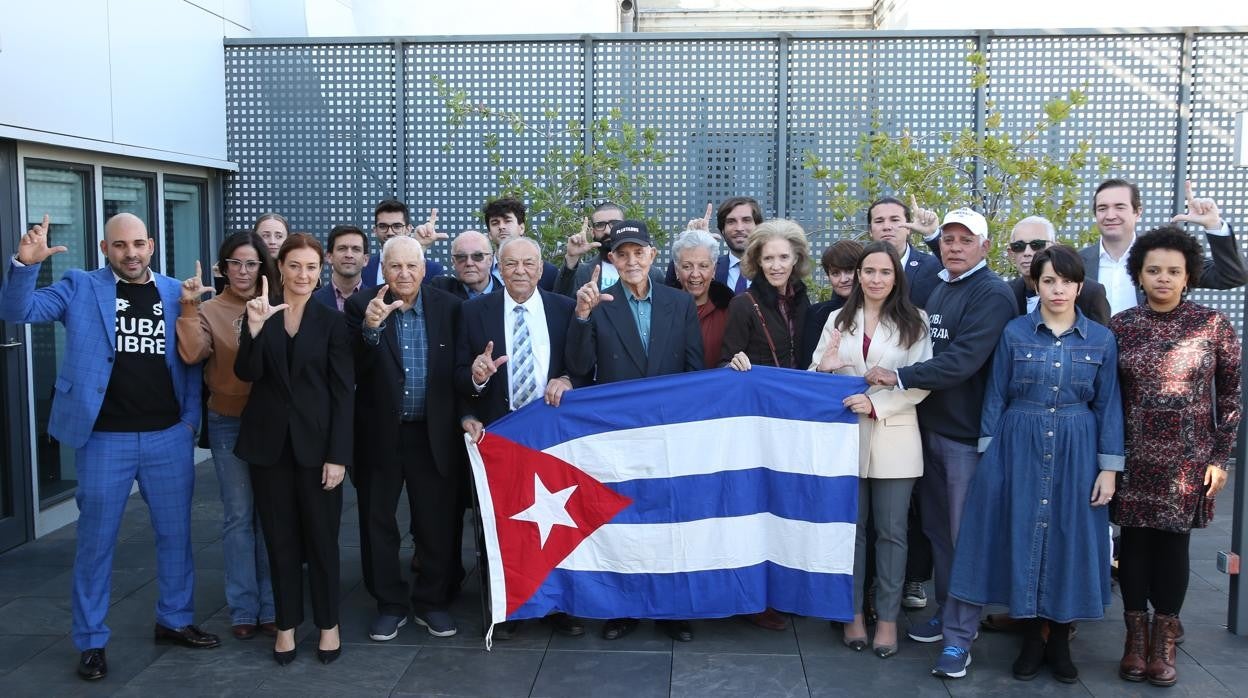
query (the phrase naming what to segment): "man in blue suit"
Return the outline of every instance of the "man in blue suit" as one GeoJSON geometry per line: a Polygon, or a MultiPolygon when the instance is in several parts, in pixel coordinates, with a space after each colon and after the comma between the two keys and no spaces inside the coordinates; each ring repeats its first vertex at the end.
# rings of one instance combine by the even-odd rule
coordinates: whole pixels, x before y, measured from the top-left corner
{"type": "MultiPolygon", "coordinates": [[[[363,288],[378,286],[385,284],[382,272],[380,251],[387,240],[398,235],[414,236],[427,252],[435,241],[448,239],[448,235],[436,231],[437,209],[432,209],[426,223],[415,227],[411,225],[409,208],[406,204],[395,199],[387,199],[378,203],[375,209],[373,230],[376,240],[377,254],[371,257],[361,273],[363,288]]],[[[446,269],[438,262],[426,259],[425,282],[443,275],[446,269]]]]}
{"type": "Polygon", "coordinates": [[[24,323],[59,321],[65,325],[67,352],[56,381],[48,433],[74,450],[78,477],[76,500],[80,512],[73,578],[72,639],[81,652],[77,673],[86,680],[103,678],[108,673],[104,649],[111,632],[104,622],[109,605],[112,562],[118,531],[132,483],[137,479],[155,530],[159,593],[156,609],[155,639],[200,648],[218,647],[218,638],[193,626],[193,571],[190,532],[194,432],[200,418],[201,375],[199,367],[185,365],[176,354],[175,321],[181,311],[179,282],[149,270],[153,246],[142,220],[125,212],[106,222],[101,250],[109,266],[92,272],[69,270],[60,281],[36,291],[36,281],[42,262],[66,247],[48,247],[49,217],[22,236],[0,296],[0,320],[24,323]]]}
{"type": "Polygon", "coordinates": [[[867,216],[871,240],[888,242],[898,253],[907,279],[912,303],[919,308],[924,308],[928,298],[940,282],[937,275],[944,267],[936,256],[919,251],[909,243],[910,232],[919,232],[924,235],[931,235],[937,228],[937,214],[915,206],[913,210],[894,197],[883,197],[871,203],[867,216]]]}

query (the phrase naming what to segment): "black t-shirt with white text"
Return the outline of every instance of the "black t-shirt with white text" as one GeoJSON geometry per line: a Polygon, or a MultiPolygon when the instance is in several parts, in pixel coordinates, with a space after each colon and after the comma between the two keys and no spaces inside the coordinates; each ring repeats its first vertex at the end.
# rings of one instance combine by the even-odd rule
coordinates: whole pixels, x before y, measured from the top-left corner
{"type": "Polygon", "coordinates": [[[181,415],[166,360],[166,351],[174,350],[166,344],[166,322],[161,299],[153,279],[144,284],[117,282],[115,357],[108,386],[94,429],[109,432],[135,432],[164,430],[176,424],[181,415]]]}

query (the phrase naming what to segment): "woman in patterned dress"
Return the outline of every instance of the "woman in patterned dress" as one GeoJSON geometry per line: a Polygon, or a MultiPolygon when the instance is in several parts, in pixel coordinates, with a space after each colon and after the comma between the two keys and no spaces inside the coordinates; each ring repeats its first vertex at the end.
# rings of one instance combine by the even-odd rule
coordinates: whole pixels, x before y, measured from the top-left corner
{"type": "Polygon", "coordinates": [[[1164,226],[1136,239],[1127,259],[1128,275],[1145,293],[1146,303],[1119,313],[1109,322],[1120,346],[1119,365],[1125,416],[1126,465],[1112,509],[1112,520],[1122,527],[1118,574],[1124,601],[1127,635],[1119,672],[1123,679],[1167,686],[1176,683],[1175,641],[1180,629],[1178,616],[1188,587],[1190,529],[1205,527],[1213,518],[1215,496],[1224,484],[1240,418],[1240,344],[1231,323],[1222,313],[1186,300],[1183,296],[1197,283],[1203,264],[1202,244],[1175,226],[1164,226]],[[1155,612],[1151,633],[1148,623],[1148,602],[1155,612]]]}

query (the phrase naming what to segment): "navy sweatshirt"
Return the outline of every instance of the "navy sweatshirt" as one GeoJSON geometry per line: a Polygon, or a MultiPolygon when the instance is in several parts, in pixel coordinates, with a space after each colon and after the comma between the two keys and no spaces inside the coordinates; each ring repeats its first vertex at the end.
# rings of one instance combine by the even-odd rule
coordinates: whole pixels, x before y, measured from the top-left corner
{"type": "Polygon", "coordinates": [[[926,304],[933,347],[932,359],[899,369],[900,382],[906,388],[919,388],[933,391],[917,408],[921,428],[951,438],[973,443],[978,439],[984,394],[990,372],[993,353],[1006,324],[1017,315],[1017,302],[1009,286],[994,272],[985,266],[951,283],[943,281],[934,289],[926,304]]]}

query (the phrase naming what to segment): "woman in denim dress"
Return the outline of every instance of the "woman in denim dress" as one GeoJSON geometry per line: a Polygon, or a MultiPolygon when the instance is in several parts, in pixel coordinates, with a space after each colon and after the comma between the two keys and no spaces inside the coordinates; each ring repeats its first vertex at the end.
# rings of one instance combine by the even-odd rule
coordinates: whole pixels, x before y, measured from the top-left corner
{"type": "Polygon", "coordinates": [[[1071,621],[1100,619],[1111,602],[1109,567],[1108,504],[1124,462],[1122,410],[1117,371],[1117,344],[1109,329],[1086,318],[1074,305],[1084,277],[1083,263],[1073,249],[1058,244],[1038,253],[1030,269],[1041,299],[1038,309],[1007,324],[996,350],[981,423],[981,459],[968,492],[953,565],[950,594],[971,604],[1005,604],[1011,617],[1028,619],[1023,647],[1012,668],[1016,679],[1030,680],[1046,661],[1059,681],[1074,682],[1078,676],[1069,654],[1069,629],[1071,621]],[[1043,620],[1050,621],[1047,644],[1041,633],[1043,620]]]}

